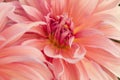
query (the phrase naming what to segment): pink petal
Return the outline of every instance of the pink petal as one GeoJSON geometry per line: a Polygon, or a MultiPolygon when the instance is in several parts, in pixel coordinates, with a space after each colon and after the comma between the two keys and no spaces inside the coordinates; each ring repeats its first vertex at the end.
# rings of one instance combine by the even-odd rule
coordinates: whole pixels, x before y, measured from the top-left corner
{"type": "Polygon", "coordinates": [[[4,37],[5,37],[6,41],[0,46],[3,47],[9,43],[11,43],[17,40],[22,36],[24,36],[22,35],[33,27],[40,25],[43,25],[45,23],[41,22],[33,22],[35,23],[25,24],[21,24],[23,23],[16,24],[10,27],[9,27],[2,32],[0,34],[1,35],[4,37]]]}
{"type": "Polygon", "coordinates": [[[94,61],[90,61],[86,59],[85,59],[83,60],[82,61],[82,62],[85,68],[90,79],[95,80],[99,80],[97,79],[102,80],[114,80],[112,79],[111,79],[109,75],[96,63],[94,61]]]}
{"type": "Polygon", "coordinates": [[[52,45],[49,45],[44,48],[44,51],[47,56],[55,58],[59,58],[63,59],[68,62],[70,63],[74,63],[79,61],[80,60],[84,58],[86,51],[84,48],[84,47],[76,45],[77,44],[75,44],[70,47],[72,48],[64,49],[60,49],[52,45]]]}
{"type": "Polygon", "coordinates": [[[98,0],[73,0],[75,1],[71,0],[68,1],[66,0],[66,4],[67,8],[66,6],[67,9],[66,9],[70,17],[72,16],[73,21],[74,21],[76,26],[80,26],[79,25],[81,22],[81,20],[89,16],[95,9],[98,3],[98,0]]]}
{"type": "Polygon", "coordinates": [[[66,0],[51,0],[50,3],[51,7],[53,12],[52,11],[53,15],[57,15],[55,16],[63,14],[64,8],[65,10],[66,0]]]}
{"type": "Polygon", "coordinates": [[[99,34],[97,35],[104,35],[101,31],[93,28],[88,28],[90,29],[85,29],[81,30],[75,34],[75,37],[78,38],[91,36],[99,34]]]}
{"type": "Polygon", "coordinates": [[[7,18],[7,14],[14,9],[14,5],[13,7],[12,5],[8,3],[4,4],[6,3],[0,3],[0,31],[4,28],[8,20],[7,18]],[[4,6],[4,10],[3,8],[4,6]]]}
{"type": "Polygon", "coordinates": [[[53,71],[56,78],[58,80],[60,79],[64,72],[62,61],[61,59],[53,59],[52,63],[51,67],[50,65],[52,71],[53,71]]]}
{"type": "Polygon", "coordinates": [[[14,62],[27,62],[25,61],[29,62],[38,61],[38,62],[45,61],[45,59],[43,55],[40,51],[35,48],[31,47],[19,46],[13,46],[15,47],[11,47],[0,50],[0,56],[1,60],[0,58],[0,64],[2,64],[14,62]]]}
{"type": "Polygon", "coordinates": [[[25,5],[22,5],[22,7],[25,11],[30,19],[34,21],[38,21],[42,19],[42,15],[43,16],[39,10],[33,7],[25,5]]]}
{"type": "Polygon", "coordinates": [[[1,69],[0,67],[0,77],[4,78],[2,79],[7,79],[7,80],[12,79],[16,80],[14,79],[25,80],[30,80],[34,79],[35,80],[40,80],[38,79],[43,80],[52,80],[52,78],[53,78],[51,73],[48,68],[42,65],[43,64],[31,63],[22,63],[24,64],[20,63],[12,63],[14,64],[10,64],[0,65],[1,69]]]}
{"type": "Polygon", "coordinates": [[[102,49],[109,52],[113,55],[117,57],[120,57],[120,50],[113,42],[102,35],[92,35],[94,36],[82,37],[81,36],[79,43],[89,47],[98,48],[102,49]]]}
{"type": "Polygon", "coordinates": [[[120,40],[120,31],[113,27],[109,26],[103,26],[99,27],[99,31],[100,29],[105,35],[106,36],[109,38],[117,40],[120,40]]]}
{"type": "Polygon", "coordinates": [[[85,68],[81,62],[79,62],[75,64],[78,70],[80,75],[78,76],[80,76],[80,80],[89,80],[89,78],[85,69],[85,68]]]}
{"type": "Polygon", "coordinates": [[[114,57],[114,56],[107,52],[100,49],[93,49],[92,48],[88,49],[88,51],[87,56],[94,60],[98,63],[104,67],[117,76],[120,77],[120,66],[119,68],[120,65],[119,58],[114,57]],[[96,59],[96,57],[97,57],[97,58],[96,59]]]}
{"type": "Polygon", "coordinates": [[[41,12],[42,12],[43,15],[47,15],[49,11],[49,7],[47,6],[49,6],[46,0],[34,0],[28,1],[30,0],[19,0],[20,2],[20,3],[31,6],[37,9],[41,12]]]}
{"type": "Polygon", "coordinates": [[[117,5],[120,1],[120,0],[107,0],[109,1],[105,0],[101,0],[101,3],[99,4],[96,12],[98,11],[102,11],[111,9],[117,6],[117,5]]]}
{"type": "Polygon", "coordinates": [[[64,62],[62,63],[63,67],[63,73],[60,78],[60,80],[79,80],[79,74],[80,76],[78,69],[77,71],[77,67],[73,64],[71,64],[64,62]]]}
{"type": "Polygon", "coordinates": [[[30,46],[40,49],[38,50],[43,50],[45,46],[49,44],[49,41],[44,39],[42,40],[34,39],[30,39],[32,40],[27,40],[23,42],[22,41],[22,45],[26,46],[30,46]]]}

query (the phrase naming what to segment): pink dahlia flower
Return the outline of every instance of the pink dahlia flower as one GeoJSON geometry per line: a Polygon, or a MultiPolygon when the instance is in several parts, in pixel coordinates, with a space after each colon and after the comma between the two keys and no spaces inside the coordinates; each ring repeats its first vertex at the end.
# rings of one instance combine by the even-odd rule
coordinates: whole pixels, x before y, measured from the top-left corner
{"type": "MultiPolygon", "coordinates": [[[[12,44],[16,43],[22,46],[31,46],[42,52],[40,54],[45,56],[47,62],[46,64],[50,71],[52,72],[54,80],[117,80],[117,77],[120,77],[120,45],[116,42],[113,41],[119,41],[120,39],[120,34],[119,30],[117,30],[120,23],[119,19],[116,18],[112,13],[120,0],[108,0],[110,1],[104,0],[19,0],[19,2],[14,2],[12,3],[16,8],[8,14],[9,19],[11,19],[12,23],[10,23],[19,26],[10,30],[13,27],[11,27],[7,29],[1,33],[11,41],[7,41],[12,43],[12,44]],[[13,36],[11,40],[11,32],[15,32],[13,36]],[[7,33],[9,29],[10,33],[7,33]]],[[[2,47],[9,44],[6,41],[2,47]]],[[[30,57],[32,57],[31,54],[30,57]]],[[[41,68],[38,69],[41,70],[41,68]]]]}
{"type": "MultiPolygon", "coordinates": [[[[23,28],[23,25],[10,25],[11,23],[8,17],[7,18],[7,14],[15,9],[16,8],[9,3],[0,3],[0,80],[49,80],[53,78],[52,76],[53,76],[47,66],[44,64],[45,60],[45,59],[41,52],[37,49],[32,47],[26,46],[20,46],[20,45],[16,43],[16,40],[24,33],[27,28],[23,28]],[[18,33],[20,34],[17,34],[18,33]],[[16,34],[18,35],[15,35],[16,34]]],[[[30,25],[32,26],[26,25],[29,27],[33,26],[36,24],[30,25]]]]}

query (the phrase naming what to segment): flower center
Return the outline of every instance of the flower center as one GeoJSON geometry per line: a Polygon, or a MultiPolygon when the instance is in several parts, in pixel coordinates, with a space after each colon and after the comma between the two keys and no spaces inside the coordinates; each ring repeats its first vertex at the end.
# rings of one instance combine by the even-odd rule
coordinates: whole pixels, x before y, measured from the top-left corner
{"type": "Polygon", "coordinates": [[[55,18],[50,16],[51,15],[47,15],[46,18],[47,25],[44,27],[45,32],[47,32],[48,38],[49,39],[51,43],[60,48],[62,48],[70,45],[71,41],[72,41],[74,36],[73,35],[73,23],[71,19],[67,17],[69,16],[65,15],[61,15],[56,17],[55,18]]]}

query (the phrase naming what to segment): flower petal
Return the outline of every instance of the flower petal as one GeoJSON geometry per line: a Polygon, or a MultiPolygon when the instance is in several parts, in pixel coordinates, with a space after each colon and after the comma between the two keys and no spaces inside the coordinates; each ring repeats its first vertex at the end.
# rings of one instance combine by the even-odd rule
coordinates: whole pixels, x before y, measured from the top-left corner
{"type": "Polygon", "coordinates": [[[45,23],[41,22],[32,22],[34,23],[26,24],[21,24],[23,23],[16,24],[10,27],[9,27],[2,32],[0,34],[1,35],[7,40],[0,46],[3,47],[5,46],[9,43],[11,43],[19,39],[22,35],[33,27],[40,25],[43,25],[45,23]]]}
{"type": "Polygon", "coordinates": [[[55,16],[63,14],[64,8],[65,10],[66,0],[51,0],[50,3],[52,10],[53,15],[57,15],[55,16]]]}
{"type": "Polygon", "coordinates": [[[105,35],[106,36],[109,38],[117,40],[120,40],[120,31],[115,28],[111,26],[102,26],[98,28],[98,29],[102,31],[105,35]]]}
{"type": "Polygon", "coordinates": [[[40,51],[35,48],[31,47],[19,46],[15,46],[13,47],[5,48],[0,50],[0,64],[2,64],[14,62],[27,62],[25,61],[29,62],[38,61],[38,62],[45,61],[45,59],[43,55],[40,51]]]}
{"type": "Polygon", "coordinates": [[[82,60],[82,62],[90,79],[95,80],[99,80],[97,79],[102,80],[114,80],[112,79],[111,79],[109,75],[96,63],[94,61],[90,61],[86,59],[82,60]]]}
{"type": "Polygon", "coordinates": [[[7,18],[7,14],[14,9],[14,5],[13,7],[12,5],[8,3],[4,4],[6,3],[0,3],[0,31],[4,28],[8,20],[7,18]],[[4,6],[4,10],[3,8],[4,6]]]}
{"type": "Polygon", "coordinates": [[[117,57],[120,57],[120,50],[113,42],[102,35],[92,35],[94,36],[82,37],[80,38],[79,43],[84,45],[87,46],[95,48],[99,48],[105,50],[109,52],[113,55],[117,57]]]}
{"type": "Polygon", "coordinates": [[[30,19],[34,21],[38,21],[41,20],[43,16],[42,16],[40,11],[37,9],[33,7],[25,5],[22,5],[22,7],[25,11],[30,19]]]}
{"type": "Polygon", "coordinates": [[[63,74],[62,74],[60,79],[63,80],[79,80],[79,74],[80,76],[78,69],[77,71],[77,67],[73,64],[71,64],[64,62],[62,63],[63,67],[63,74]]]}
{"type": "Polygon", "coordinates": [[[81,61],[75,64],[78,70],[80,75],[78,76],[80,76],[80,80],[89,80],[89,78],[85,69],[85,68],[81,62],[81,61]]]}
{"type": "Polygon", "coordinates": [[[74,21],[76,26],[79,26],[81,22],[82,19],[86,19],[86,17],[88,17],[95,9],[98,3],[98,0],[73,0],[75,1],[71,0],[68,1],[66,0],[66,5],[67,5],[66,9],[67,7],[66,12],[68,12],[69,16],[72,17],[73,21],[74,21]]]}
{"type": "Polygon", "coordinates": [[[43,15],[47,15],[49,11],[49,7],[47,6],[49,6],[46,0],[30,0],[32,1],[26,0],[19,0],[21,4],[23,4],[31,6],[39,10],[40,10],[40,13],[41,11],[43,15]]]}
{"type": "Polygon", "coordinates": [[[111,9],[115,7],[116,7],[116,6],[120,1],[120,0],[107,0],[109,1],[105,0],[102,0],[100,4],[98,6],[97,11],[102,11],[111,9]]]}
{"type": "Polygon", "coordinates": [[[77,44],[75,44],[70,47],[72,48],[64,49],[60,49],[52,45],[49,45],[44,48],[44,52],[47,56],[55,58],[59,58],[63,59],[68,62],[71,63],[75,63],[84,58],[86,51],[84,48],[84,47],[76,45],[77,44]]]}
{"type": "Polygon", "coordinates": [[[20,80],[30,80],[34,79],[35,80],[40,80],[38,79],[43,80],[52,80],[53,76],[52,78],[52,74],[47,67],[43,66],[42,64],[34,63],[14,63],[10,64],[0,65],[0,77],[2,77],[4,79],[10,80],[8,79],[13,80],[17,79],[20,80]]]}
{"type": "Polygon", "coordinates": [[[30,39],[32,40],[27,40],[23,42],[22,43],[23,46],[30,46],[40,49],[38,50],[43,50],[45,46],[49,44],[49,41],[45,39],[41,40],[35,39],[30,39]]]}
{"type": "Polygon", "coordinates": [[[109,53],[103,50],[99,49],[97,49],[89,48],[88,51],[87,56],[89,57],[104,67],[117,76],[120,77],[120,66],[119,68],[120,65],[119,59],[120,61],[120,59],[115,57],[109,53]],[[97,58],[96,59],[96,57],[97,57],[97,58]]]}

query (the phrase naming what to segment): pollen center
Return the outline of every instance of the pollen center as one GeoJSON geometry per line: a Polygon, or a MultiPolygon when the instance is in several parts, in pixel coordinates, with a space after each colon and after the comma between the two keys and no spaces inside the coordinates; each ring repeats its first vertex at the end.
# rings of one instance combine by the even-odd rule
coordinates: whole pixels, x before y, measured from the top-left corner
{"type": "Polygon", "coordinates": [[[73,23],[71,19],[66,15],[62,15],[55,17],[51,17],[49,14],[48,16],[47,14],[46,19],[47,24],[44,29],[46,30],[48,38],[52,44],[53,44],[58,47],[62,48],[70,45],[71,39],[73,39],[74,35],[73,37],[73,23]]]}

